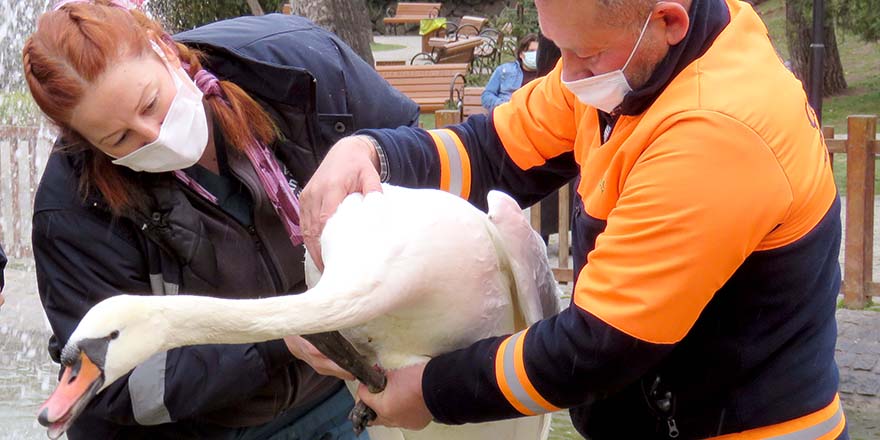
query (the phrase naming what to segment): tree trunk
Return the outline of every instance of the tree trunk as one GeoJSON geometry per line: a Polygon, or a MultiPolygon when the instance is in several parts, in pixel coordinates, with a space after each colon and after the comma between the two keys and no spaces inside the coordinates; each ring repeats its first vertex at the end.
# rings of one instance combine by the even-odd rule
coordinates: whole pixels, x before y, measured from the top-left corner
{"type": "MultiPolygon", "coordinates": [[[[786,36],[790,57],[791,68],[795,74],[802,82],[805,88],[810,84],[810,68],[812,33],[812,0],[786,0],[786,36]]],[[[833,18],[826,14],[824,28],[825,49],[823,79],[823,96],[830,96],[841,92],[847,87],[837,45],[835,28],[833,24],[833,18]]]]}
{"type": "Polygon", "coordinates": [[[247,3],[251,10],[252,14],[253,15],[257,16],[264,15],[264,12],[258,0],[246,0],[247,3]]]}
{"type": "Polygon", "coordinates": [[[370,43],[372,39],[372,28],[365,0],[295,0],[294,5],[294,13],[305,17],[313,21],[320,26],[336,34],[370,65],[374,64],[370,43]]]}

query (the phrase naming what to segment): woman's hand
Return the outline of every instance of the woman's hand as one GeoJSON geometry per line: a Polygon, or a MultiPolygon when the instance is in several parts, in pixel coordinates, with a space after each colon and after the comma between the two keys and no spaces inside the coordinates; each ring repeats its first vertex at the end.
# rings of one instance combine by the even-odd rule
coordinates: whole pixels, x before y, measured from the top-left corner
{"type": "Polygon", "coordinates": [[[301,226],[306,247],[318,270],[324,270],[320,247],[320,238],[324,225],[345,197],[352,193],[365,193],[382,190],[378,171],[379,167],[379,157],[370,139],[364,136],[353,136],[341,139],[330,150],[304,189],[300,198],[301,212],[301,226]]]}
{"type": "Polygon", "coordinates": [[[310,365],[315,371],[322,375],[337,377],[344,380],[355,380],[354,376],[349,372],[341,368],[334,362],[325,356],[313,345],[300,336],[288,336],[283,338],[290,352],[296,357],[310,365]]]}

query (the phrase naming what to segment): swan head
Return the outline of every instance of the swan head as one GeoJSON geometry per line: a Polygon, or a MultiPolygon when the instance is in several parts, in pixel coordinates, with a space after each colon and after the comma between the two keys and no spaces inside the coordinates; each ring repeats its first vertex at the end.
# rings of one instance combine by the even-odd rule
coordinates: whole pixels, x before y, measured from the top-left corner
{"type": "Polygon", "coordinates": [[[94,306],[79,323],[61,352],[61,363],[64,367],[64,372],[55,390],[38,411],[38,421],[49,429],[49,437],[55,439],[61,436],[69,427],[95,395],[154,354],[163,349],[169,325],[155,297],[121,295],[109,298],[94,306]]]}

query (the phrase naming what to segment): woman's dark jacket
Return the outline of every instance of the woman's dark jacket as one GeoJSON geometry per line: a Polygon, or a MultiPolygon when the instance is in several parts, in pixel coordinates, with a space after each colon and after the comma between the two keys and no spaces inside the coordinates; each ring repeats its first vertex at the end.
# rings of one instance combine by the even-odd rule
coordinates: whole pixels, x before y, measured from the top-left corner
{"type": "MultiPolygon", "coordinates": [[[[251,204],[251,213],[243,219],[229,214],[227,209],[209,203],[168,174],[139,175],[150,197],[149,206],[131,215],[114,218],[98,195],[83,196],[77,191],[82,155],[52,153],[36,195],[32,234],[40,296],[54,333],[49,342],[49,353],[56,362],[65,343],[83,315],[101,299],[122,293],[170,295],[180,293],[236,298],[253,298],[305,291],[302,246],[292,247],[248,160],[231,148],[225,148],[230,175],[251,204]]],[[[176,40],[206,52],[205,67],[222,79],[233,81],[259,102],[272,117],[282,136],[272,147],[295,189],[304,186],[331,145],[339,138],[361,128],[412,125],[418,122],[418,106],[393,89],[340,39],[302,18],[284,14],[226,20],[176,35],[176,40]]],[[[263,424],[286,410],[303,410],[339,388],[338,380],[317,375],[310,367],[292,357],[282,340],[254,344],[190,346],[158,354],[96,396],[69,433],[69,438],[220,438],[230,433],[227,428],[263,424]]],[[[225,149],[221,138],[217,149],[225,149]]]]}

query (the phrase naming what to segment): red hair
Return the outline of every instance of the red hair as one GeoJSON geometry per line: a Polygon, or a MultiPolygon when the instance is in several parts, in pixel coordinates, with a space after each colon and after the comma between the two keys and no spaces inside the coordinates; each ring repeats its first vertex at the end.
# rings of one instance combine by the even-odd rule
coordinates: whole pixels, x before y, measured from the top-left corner
{"type": "MultiPolygon", "coordinates": [[[[115,62],[151,52],[148,33],[154,34],[177,51],[182,64],[189,66],[188,73],[191,77],[201,69],[202,52],[173,41],[160,25],[137,10],[129,10],[111,5],[109,0],[96,0],[91,3],[69,3],[57,10],[44,13],[38,20],[36,32],[28,38],[23,49],[23,64],[27,83],[34,100],[48,119],[61,129],[64,150],[84,153],[85,164],[80,177],[80,189],[85,197],[93,186],[99,191],[114,213],[119,215],[142,206],[147,202],[147,195],[139,182],[138,174],[126,168],[114,165],[109,157],[91,145],[70,127],[73,109],[78,105],[87,89],[115,62]]],[[[213,115],[228,143],[242,151],[253,139],[269,145],[277,136],[275,127],[263,108],[234,83],[220,80],[220,86],[226,99],[209,95],[207,102],[213,115]]]]}

